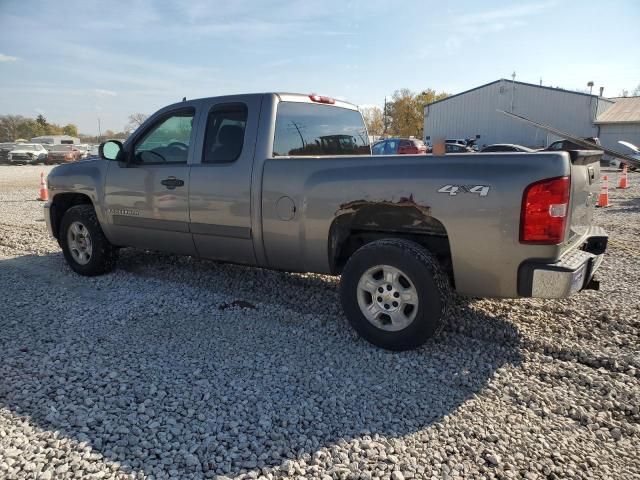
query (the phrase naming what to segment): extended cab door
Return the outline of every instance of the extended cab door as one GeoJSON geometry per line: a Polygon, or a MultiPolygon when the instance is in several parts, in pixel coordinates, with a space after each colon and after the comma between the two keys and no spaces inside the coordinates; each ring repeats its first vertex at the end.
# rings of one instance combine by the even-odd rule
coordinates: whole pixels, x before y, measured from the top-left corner
{"type": "Polygon", "coordinates": [[[240,96],[204,100],[202,104],[203,110],[198,146],[191,171],[189,200],[190,218],[190,228],[198,254],[203,257],[239,263],[255,264],[251,218],[251,181],[262,95],[244,95],[240,96]]]}
{"type": "Polygon", "coordinates": [[[105,213],[110,220],[109,231],[112,242],[118,245],[131,246],[189,255],[195,255],[195,249],[189,228],[188,192],[189,186],[189,170],[188,159],[192,155],[195,109],[191,107],[181,107],[176,109],[163,112],[141,131],[136,132],[131,142],[127,142],[124,159],[129,162],[110,162],[105,185],[105,213]]]}

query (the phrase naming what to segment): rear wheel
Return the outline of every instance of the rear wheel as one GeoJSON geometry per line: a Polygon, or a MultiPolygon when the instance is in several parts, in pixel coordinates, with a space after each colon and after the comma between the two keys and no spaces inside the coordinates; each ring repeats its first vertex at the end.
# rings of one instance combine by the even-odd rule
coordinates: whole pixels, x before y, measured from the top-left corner
{"type": "Polygon", "coordinates": [[[451,300],[451,290],[448,279],[435,258],[425,249],[414,242],[401,239],[384,239],[367,244],[354,253],[345,266],[341,280],[341,298],[343,307],[351,325],[364,339],[377,346],[391,350],[406,350],[418,347],[437,333],[451,300]]]}
{"type": "Polygon", "coordinates": [[[68,209],[62,219],[58,236],[66,261],[75,272],[87,276],[94,276],[109,272],[115,267],[117,256],[117,248],[110,244],[103,232],[97,219],[93,206],[89,205],[78,205],[68,209]]]}

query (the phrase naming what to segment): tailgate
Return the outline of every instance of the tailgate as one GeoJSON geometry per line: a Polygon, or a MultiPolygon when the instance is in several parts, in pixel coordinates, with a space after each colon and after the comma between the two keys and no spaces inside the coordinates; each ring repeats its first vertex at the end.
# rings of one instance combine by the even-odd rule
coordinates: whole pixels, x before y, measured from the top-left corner
{"type": "Polygon", "coordinates": [[[571,199],[570,218],[567,236],[567,240],[563,246],[563,252],[582,242],[592,224],[594,211],[600,188],[600,162],[603,152],[596,150],[574,150],[568,152],[571,158],[571,199]]]}

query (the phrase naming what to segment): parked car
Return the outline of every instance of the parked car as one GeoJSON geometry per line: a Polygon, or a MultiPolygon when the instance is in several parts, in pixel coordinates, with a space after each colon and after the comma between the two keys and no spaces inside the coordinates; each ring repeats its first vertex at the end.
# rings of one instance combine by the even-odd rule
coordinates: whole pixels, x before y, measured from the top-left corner
{"type": "Polygon", "coordinates": [[[17,144],[8,154],[8,161],[13,164],[35,164],[44,163],[47,157],[47,153],[43,146],[39,144],[17,144]]]}
{"type": "Polygon", "coordinates": [[[53,145],[50,149],[45,163],[49,165],[53,164],[73,162],[78,160],[82,158],[82,152],[73,145],[63,144],[61,145],[53,145]]]}
{"type": "Polygon", "coordinates": [[[446,143],[445,141],[445,149],[446,153],[474,153],[475,151],[474,149],[465,145],[462,145],[458,143],[446,143]]]}
{"type": "MultiPolygon", "coordinates": [[[[585,150],[585,147],[579,145],[569,140],[564,140],[555,141],[541,151],[562,151],[581,150],[585,150]]],[[[594,148],[601,145],[600,140],[596,137],[584,137],[583,140],[594,144],[594,148]]]]}
{"type": "Polygon", "coordinates": [[[373,155],[383,155],[406,154],[427,154],[427,148],[424,142],[418,139],[398,138],[391,138],[376,142],[371,149],[373,155]]]}
{"type": "Polygon", "coordinates": [[[89,155],[89,150],[90,146],[85,144],[74,144],[74,148],[75,148],[80,151],[80,157],[83,159],[88,157],[89,155]]]}
{"type": "Polygon", "coordinates": [[[453,291],[475,297],[529,297],[560,298],[597,284],[591,280],[604,257],[608,235],[592,221],[600,185],[599,152],[546,152],[523,156],[519,154],[484,154],[482,163],[473,155],[452,155],[448,157],[398,156],[371,156],[363,118],[355,105],[322,96],[268,93],[207,98],[180,102],[157,111],[123,143],[109,140],[100,146],[101,158],[55,167],[48,176],[50,198],[43,210],[49,231],[58,240],[69,267],[79,274],[93,277],[114,269],[119,247],[130,246],[281,270],[341,275],[340,296],[344,312],[355,330],[370,343],[393,350],[416,348],[435,334],[449,311],[453,291]],[[320,137],[350,135],[357,144],[356,154],[338,155],[324,150],[320,137]],[[305,145],[318,146],[306,152],[305,145]]]}
{"type": "Polygon", "coordinates": [[[475,139],[447,139],[445,140],[445,144],[457,144],[463,146],[468,147],[470,151],[476,151],[476,153],[479,149],[476,144],[477,139],[473,138],[475,139]]]}
{"type": "Polygon", "coordinates": [[[536,150],[526,147],[520,145],[512,144],[494,144],[485,147],[480,151],[484,153],[493,152],[524,152],[531,153],[536,151],[536,150]]]}
{"type": "Polygon", "coordinates": [[[9,152],[15,148],[16,144],[17,143],[10,142],[12,143],[7,142],[5,143],[0,143],[0,163],[9,163],[8,156],[9,152]]]}
{"type": "MultiPolygon", "coordinates": [[[[618,141],[618,143],[626,147],[632,151],[631,156],[640,160],[640,148],[633,144],[629,142],[623,141],[618,141]]],[[[611,165],[616,167],[622,169],[625,163],[626,162],[615,159],[611,161],[611,165]]],[[[633,171],[637,170],[637,167],[630,165],[629,164],[628,169],[633,171]]]]}
{"type": "Polygon", "coordinates": [[[91,145],[89,148],[88,156],[91,157],[95,157],[99,156],[99,145],[91,145]]]}

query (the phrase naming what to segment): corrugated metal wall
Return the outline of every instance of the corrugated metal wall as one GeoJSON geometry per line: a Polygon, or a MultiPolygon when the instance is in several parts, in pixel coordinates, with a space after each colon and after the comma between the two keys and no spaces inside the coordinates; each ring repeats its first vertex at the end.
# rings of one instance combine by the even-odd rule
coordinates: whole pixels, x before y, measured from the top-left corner
{"type": "Polygon", "coordinates": [[[549,124],[559,129],[582,137],[595,136],[598,132],[593,122],[598,110],[603,111],[614,103],[592,96],[571,93],[563,90],[540,87],[502,80],[425,107],[424,132],[425,140],[429,141],[440,137],[449,138],[473,138],[477,135],[481,136],[477,143],[480,147],[495,143],[513,143],[528,146],[544,146],[557,139],[548,137],[545,132],[504,116],[495,110],[511,111],[536,121],[549,124]]]}
{"type": "Polygon", "coordinates": [[[602,124],[600,127],[600,140],[603,146],[613,149],[622,153],[630,153],[629,149],[617,143],[620,140],[624,140],[640,147],[640,124],[602,124]]]}

